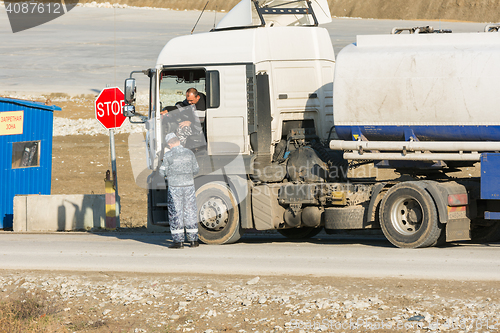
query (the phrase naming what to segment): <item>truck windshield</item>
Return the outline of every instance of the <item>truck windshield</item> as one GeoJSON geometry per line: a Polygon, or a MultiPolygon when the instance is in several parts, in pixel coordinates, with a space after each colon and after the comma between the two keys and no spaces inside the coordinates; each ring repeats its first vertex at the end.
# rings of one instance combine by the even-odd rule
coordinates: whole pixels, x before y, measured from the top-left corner
{"type": "Polygon", "coordinates": [[[177,103],[186,100],[186,91],[190,88],[196,88],[201,93],[205,93],[205,71],[201,69],[190,69],[184,70],[166,70],[161,73],[160,82],[160,91],[159,91],[161,107],[163,109],[166,107],[173,106],[177,103]]]}

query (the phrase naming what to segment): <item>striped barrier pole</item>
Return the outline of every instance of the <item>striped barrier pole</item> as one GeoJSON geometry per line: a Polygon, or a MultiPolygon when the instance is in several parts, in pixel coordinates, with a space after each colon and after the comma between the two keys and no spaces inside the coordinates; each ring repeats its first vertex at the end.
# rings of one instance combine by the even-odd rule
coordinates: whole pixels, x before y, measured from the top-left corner
{"type": "Polygon", "coordinates": [[[105,200],[106,212],[105,229],[110,230],[116,230],[117,225],[116,216],[116,201],[114,181],[110,179],[110,172],[108,169],[106,173],[105,184],[105,200]]]}

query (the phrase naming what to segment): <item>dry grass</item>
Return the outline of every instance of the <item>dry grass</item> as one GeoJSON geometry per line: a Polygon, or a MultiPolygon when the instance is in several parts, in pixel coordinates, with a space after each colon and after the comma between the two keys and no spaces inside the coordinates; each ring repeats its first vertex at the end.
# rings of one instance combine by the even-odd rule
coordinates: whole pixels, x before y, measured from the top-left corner
{"type": "Polygon", "coordinates": [[[67,332],[63,325],[59,323],[55,317],[56,309],[43,296],[36,294],[23,293],[15,297],[15,299],[0,301],[0,333],[21,333],[44,332],[67,332]]]}

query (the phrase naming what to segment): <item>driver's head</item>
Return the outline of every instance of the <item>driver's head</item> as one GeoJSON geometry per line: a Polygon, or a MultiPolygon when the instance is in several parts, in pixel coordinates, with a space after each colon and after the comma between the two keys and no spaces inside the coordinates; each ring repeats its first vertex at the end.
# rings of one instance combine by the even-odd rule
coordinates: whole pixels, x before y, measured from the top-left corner
{"type": "Polygon", "coordinates": [[[189,88],[186,92],[186,99],[187,101],[190,105],[195,104],[200,100],[200,96],[196,88],[189,88]]]}

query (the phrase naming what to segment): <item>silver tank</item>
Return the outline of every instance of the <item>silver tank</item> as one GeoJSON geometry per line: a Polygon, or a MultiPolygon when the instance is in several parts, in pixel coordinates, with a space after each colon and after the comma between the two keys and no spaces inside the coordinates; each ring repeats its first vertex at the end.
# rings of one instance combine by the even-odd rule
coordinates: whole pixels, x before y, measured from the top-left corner
{"type": "Polygon", "coordinates": [[[334,122],[337,133],[341,139],[350,140],[363,136],[368,140],[407,140],[412,136],[421,141],[500,141],[500,33],[461,33],[457,34],[418,34],[357,36],[357,42],[344,48],[337,56],[334,80],[334,122]]]}

